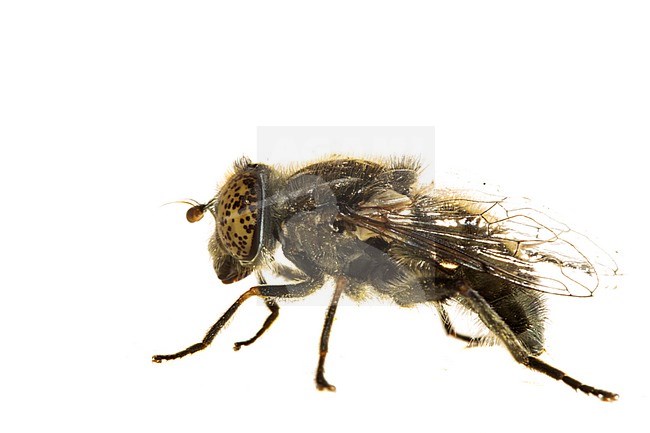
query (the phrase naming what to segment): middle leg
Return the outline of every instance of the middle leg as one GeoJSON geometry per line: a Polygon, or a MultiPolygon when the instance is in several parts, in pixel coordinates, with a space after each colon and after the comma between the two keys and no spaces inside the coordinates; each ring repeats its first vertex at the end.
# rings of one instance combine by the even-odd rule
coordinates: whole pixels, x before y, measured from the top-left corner
{"type": "MultiPolygon", "coordinates": [[[[271,312],[265,321],[262,326],[255,335],[251,338],[247,340],[234,343],[233,350],[237,351],[243,346],[247,346],[253,343],[272,325],[279,315],[279,307],[273,298],[265,298],[265,304],[271,312]]],[[[261,285],[267,285],[267,282],[263,275],[261,271],[258,271],[256,275],[257,275],[258,283],[261,285]]]]}
{"type": "Polygon", "coordinates": [[[464,334],[457,333],[452,324],[449,316],[443,304],[436,302],[435,305],[440,318],[444,328],[447,335],[468,343],[468,346],[472,347],[477,345],[480,339],[473,338],[464,334]]]}
{"type": "Polygon", "coordinates": [[[321,336],[320,344],[319,359],[315,381],[318,390],[336,391],[336,387],[328,383],[324,376],[324,365],[326,356],[328,352],[328,345],[331,328],[340,297],[348,281],[343,277],[337,277],[335,290],[329,307],[326,316],[321,336]]]}

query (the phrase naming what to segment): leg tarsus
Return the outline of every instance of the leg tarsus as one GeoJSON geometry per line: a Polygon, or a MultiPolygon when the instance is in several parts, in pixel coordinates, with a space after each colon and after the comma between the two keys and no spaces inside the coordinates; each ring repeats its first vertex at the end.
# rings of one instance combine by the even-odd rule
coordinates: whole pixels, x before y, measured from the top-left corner
{"type": "Polygon", "coordinates": [[[181,351],[174,354],[164,355],[154,355],[151,360],[156,363],[160,363],[163,361],[175,359],[180,358],[185,356],[202,350],[206,348],[208,344],[204,343],[205,342],[201,342],[193,345],[181,351]]]}
{"type": "Polygon", "coordinates": [[[598,389],[583,383],[566,374],[562,371],[546,363],[535,357],[529,356],[526,365],[533,370],[543,373],[554,379],[559,380],[563,382],[572,388],[577,391],[579,390],[589,395],[593,395],[604,401],[609,402],[618,400],[618,394],[604,390],[598,389]]]}
{"type": "Polygon", "coordinates": [[[336,387],[328,382],[327,381],[324,376],[324,362],[326,354],[321,352],[319,359],[319,364],[317,369],[317,373],[315,381],[316,381],[316,385],[318,390],[325,390],[334,392],[336,391],[336,387]]]}

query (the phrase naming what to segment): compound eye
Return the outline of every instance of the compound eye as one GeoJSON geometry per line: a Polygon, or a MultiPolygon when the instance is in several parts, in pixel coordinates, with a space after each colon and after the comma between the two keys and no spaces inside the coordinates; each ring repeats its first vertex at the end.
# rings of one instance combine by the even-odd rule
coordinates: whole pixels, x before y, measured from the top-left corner
{"type": "Polygon", "coordinates": [[[250,261],[256,257],[260,248],[261,216],[263,200],[263,191],[257,176],[252,173],[242,173],[232,177],[224,186],[220,192],[218,205],[216,210],[217,228],[218,236],[230,255],[241,261],[250,261]]]}

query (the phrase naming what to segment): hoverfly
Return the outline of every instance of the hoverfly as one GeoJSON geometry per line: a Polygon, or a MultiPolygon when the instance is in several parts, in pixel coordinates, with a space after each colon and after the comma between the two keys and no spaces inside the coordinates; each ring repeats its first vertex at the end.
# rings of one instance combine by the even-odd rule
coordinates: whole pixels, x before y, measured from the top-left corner
{"type": "Polygon", "coordinates": [[[469,342],[475,341],[475,337],[456,333],[447,311],[452,302],[476,314],[491,334],[505,346],[517,362],[604,401],[617,400],[618,394],[587,385],[538,358],[544,347],[544,293],[571,296],[591,296],[605,274],[616,273],[616,266],[609,256],[584,237],[541,212],[511,203],[508,198],[481,199],[451,191],[418,184],[419,162],[410,158],[376,161],[337,157],[290,170],[286,170],[241,159],[215,197],[204,204],[193,202],[187,213],[188,222],[196,222],[209,210],[216,222],[216,229],[208,244],[217,276],[226,285],[256,273],[260,282],[244,292],[209,330],[202,341],[174,354],[153,356],[154,363],[179,358],[205,349],[246,300],[253,297],[263,298],[271,313],[258,332],[250,339],[235,343],[234,350],[253,343],[269,328],[279,314],[278,299],[306,297],[321,288],[329,280],[336,284],[323,326],[315,380],[317,389],[335,391],[323,374],[330,332],[340,298],[343,294],[360,299],[368,293],[387,298],[404,307],[428,302],[435,306],[448,335],[469,342]],[[282,284],[267,284],[260,270],[270,271],[288,281],[282,284]],[[282,265],[274,258],[280,251],[291,265],[282,265]]]}

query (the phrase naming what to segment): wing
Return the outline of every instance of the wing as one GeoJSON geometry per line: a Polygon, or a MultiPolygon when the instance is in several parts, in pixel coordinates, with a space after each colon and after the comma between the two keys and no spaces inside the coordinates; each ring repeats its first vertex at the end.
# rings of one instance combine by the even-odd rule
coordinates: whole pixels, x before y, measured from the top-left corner
{"type": "Polygon", "coordinates": [[[343,218],[363,232],[363,237],[376,236],[409,249],[419,256],[430,260],[446,268],[460,265],[491,274],[525,287],[552,294],[583,297],[591,296],[598,286],[603,284],[605,277],[616,275],[618,268],[611,257],[582,234],[572,231],[568,226],[529,206],[527,200],[504,197],[484,196],[480,198],[449,190],[434,190],[412,198],[390,191],[384,191],[352,209],[343,207],[341,211],[343,218]]]}

